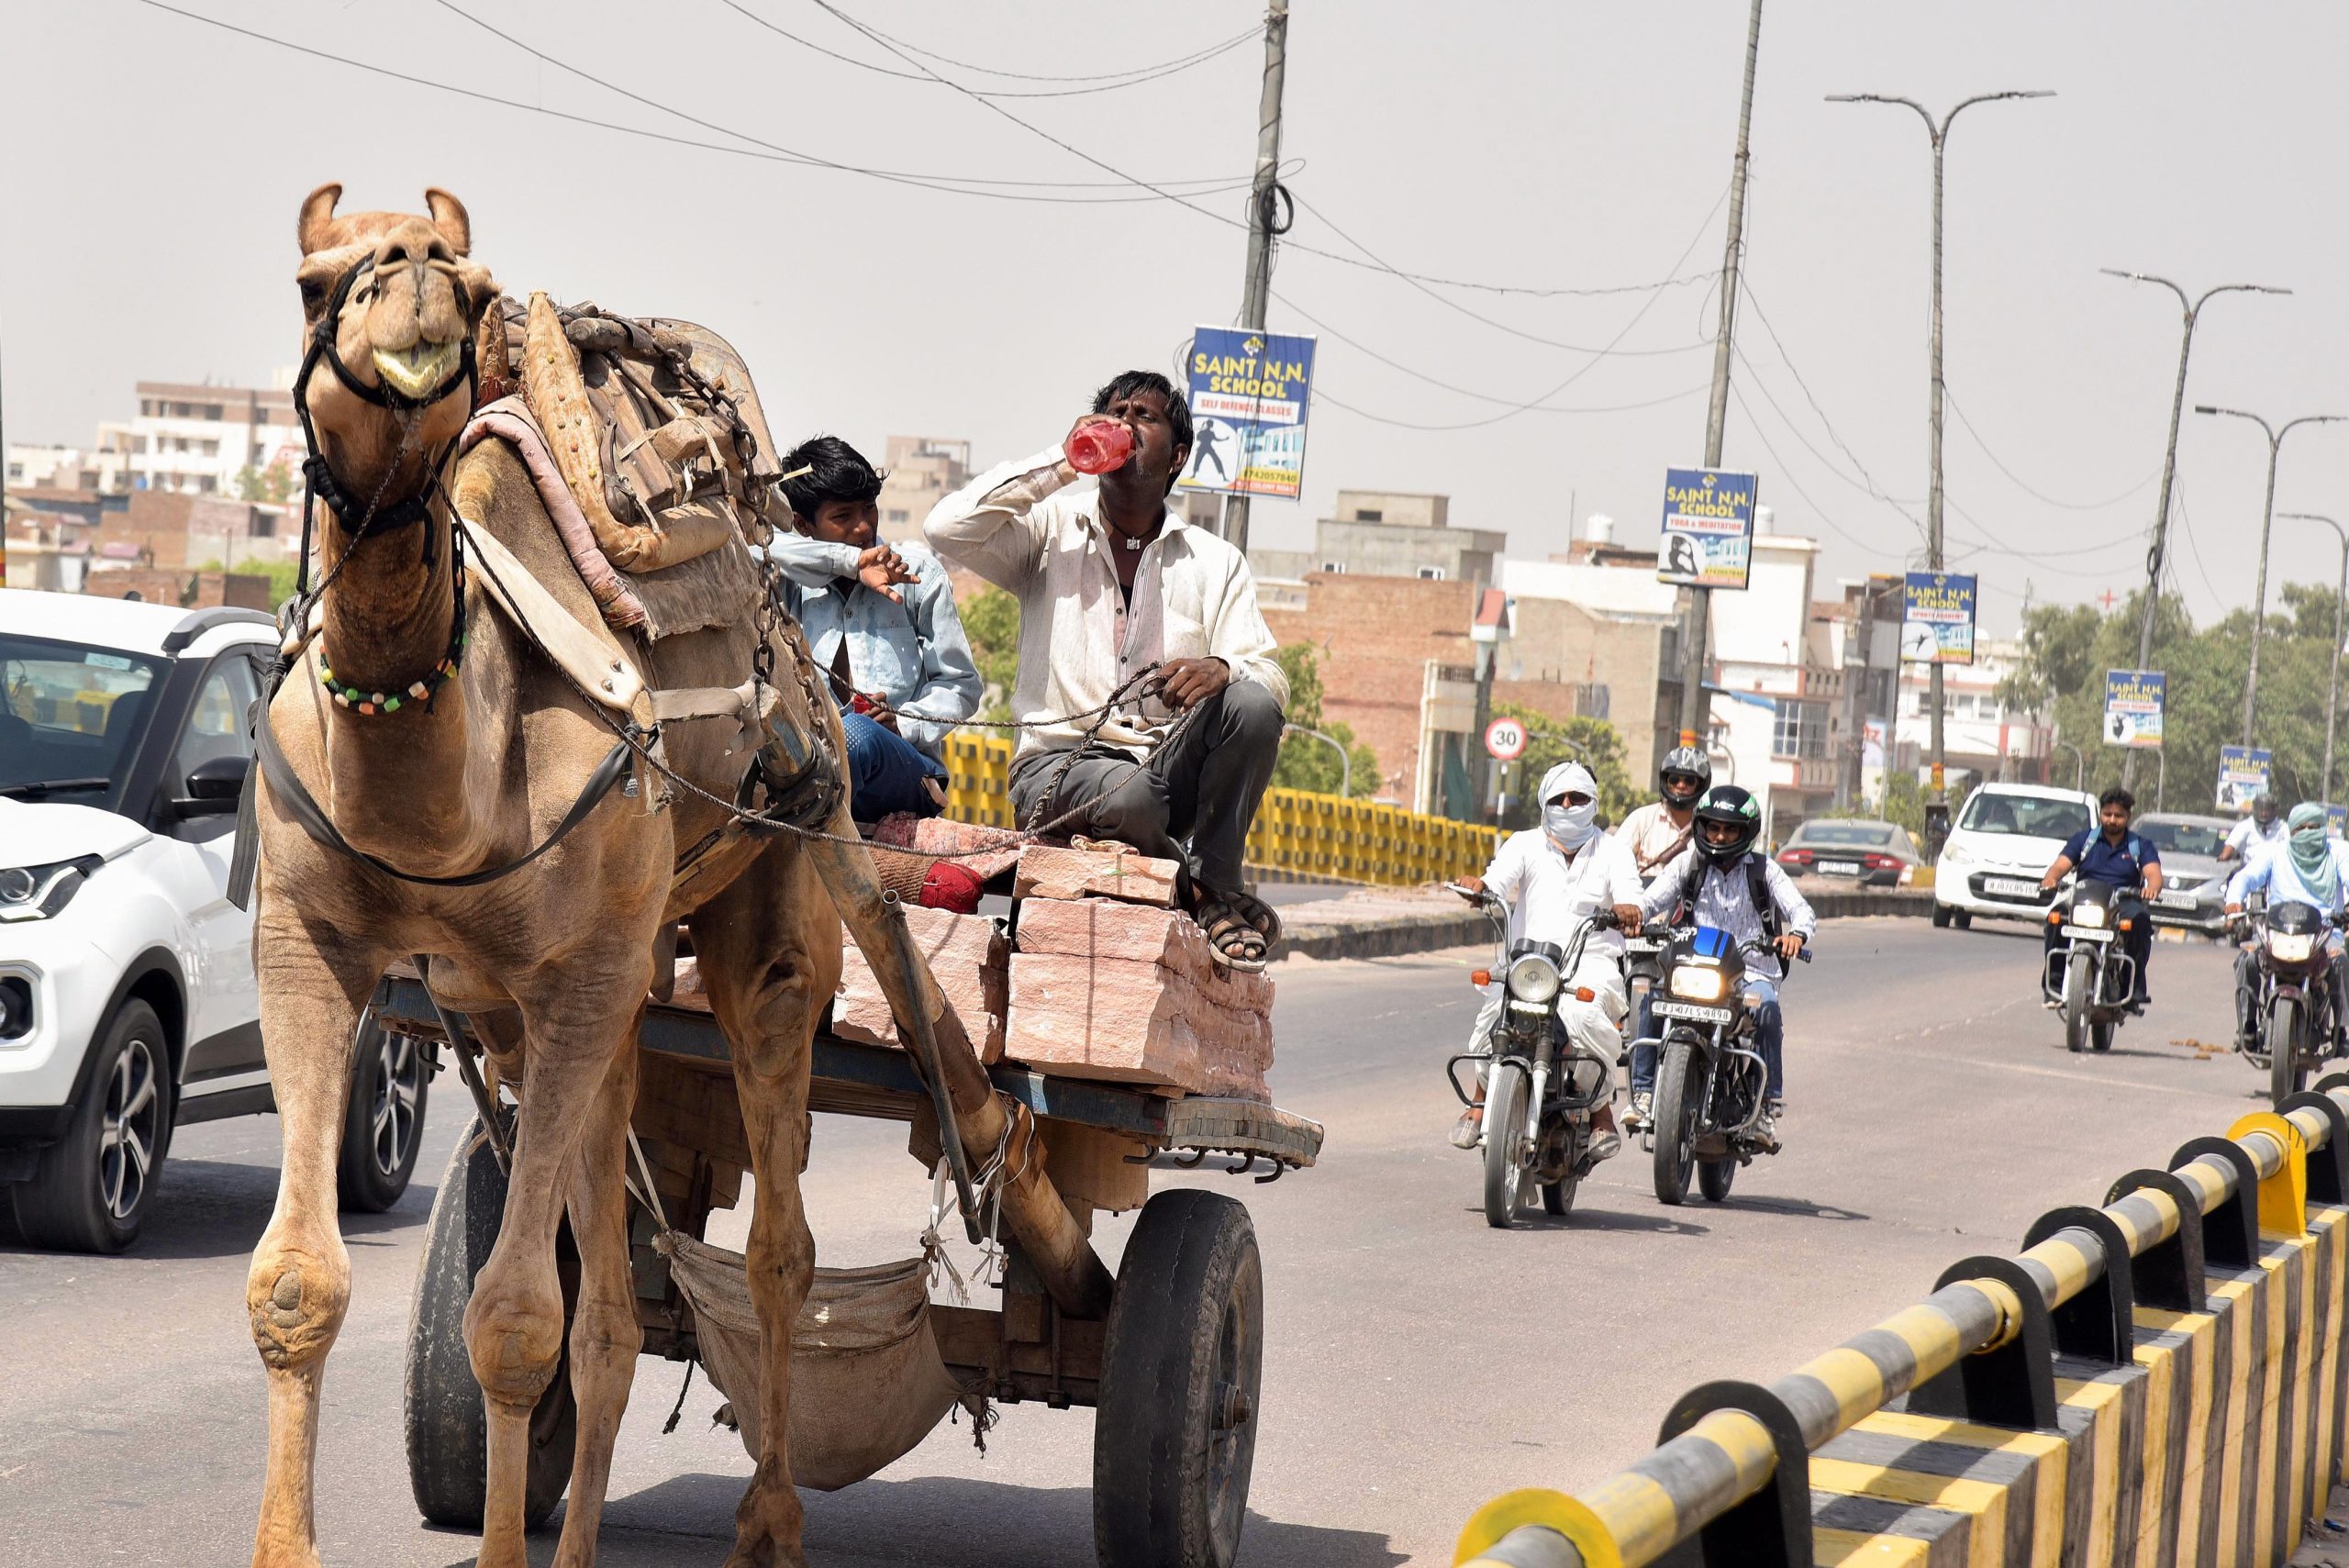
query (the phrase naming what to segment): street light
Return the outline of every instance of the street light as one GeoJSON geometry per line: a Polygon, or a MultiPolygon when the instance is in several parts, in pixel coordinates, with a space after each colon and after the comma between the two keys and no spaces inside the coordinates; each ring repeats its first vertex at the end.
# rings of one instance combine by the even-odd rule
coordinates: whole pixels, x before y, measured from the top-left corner
{"type": "Polygon", "coordinates": [[[2258,565],[2247,683],[2243,704],[2241,744],[2249,749],[2253,744],[2255,697],[2265,617],[2265,599],[2277,460],[2282,439],[2293,428],[2303,424],[2343,422],[2343,416],[2303,416],[2288,421],[2279,428],[2270,426],[2263,417],[2234,409],[2204,405],[2196,406],[2197,414],[2241,417],[2257,423],[2267,437],[2270,449],[2258,565]]]}
{"type": "MultiPolygon", "coordinates": [[[[1978,95],[1958,103],[1937,123],[1924,106],[1904,96],[1866,94],[1828,95],[1827,102],[1903,105],[1918,113],[1927,128],[1932,152],[1932,280],[1930,348],[1930,481],[1928,501],[1929,567],[1937,573],[1944,567],[1943,529],[1943,164],[1946,134],[1958,113],[1976,104],[2009,99],[2043,98],[2054,95],[2046,90],[2009,91],[1978,95]]],[[[1936,797],[1943,794],[1945,759],[1943,667],[1937,661],[1929,667],[1932,781],[1936,797]]]]}
{"type": "MultiPolygon", "coordinates": [[[[2189,303],[2185,289],[2168,278],[2104,267],[2100,272],[2127,281],[2157,284],[2173,291],[2183,309],[2184,326],[2153,540],[2147,558],[2148,589],[2142,614],[2137,669],[2148,668],[2159,595],[2159,584],[2165,553],[2166,528],[2173,488],[2176,446],[2190,350],[2200,307],[2217,295],[2236,291],[2288,295],[2291,290],[2266,285],[2234,284],[2217,285],[2189,303]]],[[[2132,784],[2136,754],[2133,749],[2123,757],[2123,787],[2132,784]]]]}
{"type": "Polygon", "coordinates": [[[2349,606],[2349,530],[2330,517],[2300,513],[2278,514],[2288,519],[2323,522],[2334,531],[2343,544],[2340,584],[2336,593],[2336,613],[2328,693],[2326,738],[2318,798],[2321,803],[2330,803],[2343,639],[2344,606],[2349,606]]]}
{"type": "Polygon", "coordinates": [[[2076,791],[2084,791],[2084,755],[2080,747],[2075,743],[2054,737],[2053,743],[2072,752],[2076,760],[2076,791]]]}
{"type": "Polygon", "coordinates": [[[1323,742],[1337,751],[1341,766],[1341,782],[1340,794],[1341,797],[1351,798],[1351,761],[1348,748],[1333,737],[1318,730],[1294,724],[1284,724],[1284,733],[1301,734],[1323,742]]]}

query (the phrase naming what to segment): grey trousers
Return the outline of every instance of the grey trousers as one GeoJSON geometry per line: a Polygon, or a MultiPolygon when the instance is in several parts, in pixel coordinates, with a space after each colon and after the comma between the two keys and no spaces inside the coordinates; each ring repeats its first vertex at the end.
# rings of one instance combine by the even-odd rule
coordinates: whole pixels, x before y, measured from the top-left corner
{"type": "Polygon", "coordinates": [[[1014,763],[1009,786],[1018,822],[1029,828],[1082,807],[1059,831],[1119,840],[1155,857],[1185,862],[1194,880],[1217,892],[1238,892],[1243,885],[1245,839],[1274,769],[1285,717],[1272,692],[1256,683],[1237,678],[1202,706],[1174,738],[1141,762],[1121,750],[1105,747],[1085,750],[1069,762],[1050,802],[1042,797],[1072,748],[1034,751],[1014,763]]]}

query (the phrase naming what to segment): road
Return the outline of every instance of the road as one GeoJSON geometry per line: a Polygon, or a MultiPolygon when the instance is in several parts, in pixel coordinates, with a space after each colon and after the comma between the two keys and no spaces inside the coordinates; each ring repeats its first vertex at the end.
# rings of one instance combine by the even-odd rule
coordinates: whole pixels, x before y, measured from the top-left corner
{"type": "MultiPolygon", "coordinates": [[[[1943,1267],[1972,1252],[2013,1251],[2029,1221],[2052,1206],[2101,1199],[2101,1184],[2256,1106],[2261,1079],[2236,1058],[2200,1059],[2188,1042],[2227,1034],[2225,955],[2202,944],[2157,948],[2154,1012],[2124,1029],[2110,1057],[2070,1057],[2032,988],[2037,940],[2019,927],[1935,932],[1920,919],[1836,921],[1789,990],[1787,1151],[1742,1173],[1729,1205],[1661,1208],[1636,1152],[1596,1172],[1571,1217],[1502,1234],[1483,1224],[1474,1161],[1443,1141],[1456,1106],[1437,1071],[1473,1016],[1470,951],[1365,962],[1292,962],[1279,970],[1277,1100],[1328,1125],[1324,1163],[1267,1188],[1202,1174],[1250,1202],[1265,1253],[1269,1329],[1260,1446],[1242,1562],[1304,1568],[1449,1562],[1453,1535],[1474,1506],[1508,1486],[1588,1485],[1646,1449],[1670,1400],[1700,1380],[1771,1377],[1927,1294],[1943,1267]]],[[[0,1562],[245,1563],[264,1446],[263,1379],[242,1319],[242,1276],[273,1199],[276,1122],[262,1118],[192,1129],[178,1141],[150,1229],[134,1255],[105,1260],[0,1251],[0,1562]]],[[[1090,1413],[1010,1407],[978,1454],[966,1425],[947,1427],[874,1481],[807,1499],[809,1558],[819,1568],[921,1562],[990,1568],[1078,1568],[1090,1563],[1090,1413]]],[[[465,1106],[445,1075],[417,1185],[395,1212],[350,1225],[355,1301],[332,1365],[318,1464],[326,1562],[438,1568],[471,1561],[469,1539],[418,1525],[401,1457],[399,1364],[424,1217],[465,1106]]],[[[659,1435],[679,1386],[677,1367],[640,1362],[602,1541],[607,1565],[718,1564],[750,1464],[731,1433],[708,1428],[716,1396],[696,1380],[676,1434],[659,1435]]],[[[807,1184],[822,1262],[841,1266],[911,1255],[929,1182],[904,1154],[902,1127],[820,1117],[807,1184]]],[[[1108,1223],[1098,1240],[1113,1258],[1127,1228],[1108,1223]]]]}

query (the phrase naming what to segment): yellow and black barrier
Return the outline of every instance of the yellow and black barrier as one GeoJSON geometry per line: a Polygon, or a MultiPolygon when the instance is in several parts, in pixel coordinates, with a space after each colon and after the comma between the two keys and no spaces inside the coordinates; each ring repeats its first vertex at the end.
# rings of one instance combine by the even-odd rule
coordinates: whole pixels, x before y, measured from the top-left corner
{"type": "Polygon", "coordinates": [[[2343,1464],[2344,1289],[2349,1287],[2349,1073],[2176,1153],[2168,1169],[2132,1171],[2112,1185],[2105,1207],[2058,1208],[2033,1224],[2020,1256],[1967,1258],[1945,1271],[1933,1296],[1765,1386],[1726,1382],[1696,1388],[1667,1414],[1655,1451],[1576,1496],[1542,1489],[1510,1492],[1481,1508],[1463,1530],[1454,1562],[1479,1568],[1720,1568],[1731,1563],[1782,1568],[2274,1568],[2296,1550],[2308,1518],[2321,1514],[2343,1464]]]}
{"type": "MultiPolygon", "coordinates": [[[[1247,861],[1258,870],[1315,880],[1409,885],[1481,873],[1490,861],[1502,834],[1495,828],[1415,813],[1391,805],[1274,787],[1266,792],[1247,840],[1247,861]]],[[[956,820],[1008,829],[1016,824],[1008,787],[1013,743],[1000,736],[958,732],[946,740],[947,816],[956,820]]]]}

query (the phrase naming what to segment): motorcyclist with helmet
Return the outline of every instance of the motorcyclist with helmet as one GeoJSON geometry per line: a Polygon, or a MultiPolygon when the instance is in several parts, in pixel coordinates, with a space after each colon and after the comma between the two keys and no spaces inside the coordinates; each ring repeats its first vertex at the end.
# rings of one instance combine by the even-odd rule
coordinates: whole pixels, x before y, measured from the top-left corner
{"type": "MultiPolygon", "coordinates": [[[[1628,850],[1643,886],[1652,883],[1662,868],[1690,847],[1695,835],[1695,809],[1711,781],[1710,760],[1699,747],[1685,746],[1669,751],[1659,768],[1659,798],[1631,812],[1616,832],[1628,850]]],[[[1649,1121],[1658,1054],[1650,991],[1640,995],[1635,1040],[1631,1049],[1630,1079],[1631,1104],[1625,1129],[1635,1133],[1645,1129],[1649,1121]]]]}
{"type": "MultiPolygon", "coordinates": [[[[2069,840],[2041,881],[2042,891],[2053,892],[2075,868],[2081,878],[2104,883],[2124,895],[2115,911],[2123,929],[2122,945],[2134,962],[2134,994],[2128,1010],[2140,1014],[2150,1003],[2148,969],[2154,931],[2146,903],[2159,895],[2164,877],[2158,846],[2129,830],[2135,801],[2129,790],[2115,784],[2100,795],[2098,828],[2081,829],[2069,840]]],[[[2062,939],[2062,923],[2052,920],[2043,923],[2043,954],[2052,952],[2062,939]]]]}
{"type": "MultiPolygon", "coordinates": [[[[1456,886],[1471,899],[1488,890],[1507,901],[1510,910],[1509,945],[1520,940],[1550,942],[1567,949],[1584,918],[1609,908],[1636,929],[1639,884],[1622,843],[1597,824],[1597,782],[1586,767],[1569,761],[1550,768],[1540,784],[1541,825],[1504,840],[1483,877],[1462,877],[1456,886]]],[[[1613,1062],[1621,1046],[1620,1024],[1627,1008],[1622,936],[1610,928],[1591,932],[1576,972],[1565,977],[1558,1016],[1571,1040],[1613,1062]],[[1574,998],[1578,989],[1593,993],[1588,1003],[1574,998]]],[[[1505,988],[1497,975],[1473,1030],[1472,1050],[1486,1051],[1505,1002],[1505,988]]],[[[1454,1147],[1475,1149],[1483,1115],[1481,1082],[1477,1101],[1463,1112],[1452,1133],[1454,1147]]],[[[1597,1158],[1606,1158],[1620,1140],[1612,1126],[1612,1106],[1600,1106],[1593,1125],[1606,1144],[1593,1143],[1597,1158]]]]}
{"type": "MultiPolygon", "coordinates": [[[[2329,919],[2339,917],[2349,904],[2349,844],[2331,838],[2325,808],[2319,803],[2304,802],[2292,808],[2282,844],[2259,846],[2230,882],[2226,892],[2226,913],[2231,921],[2239,920],[2251,893],[2265,889],[2271,906],[2288,902],[2306,902],[2329,919]]],[[[2258,1032],[2253,1012],[2260,994],[2258,960],[2247,945],[2237,952],[2238,1044],[2249,1044],[2258,1032]]],[[[2336,1046],[2341,1042],[2344,1023],[2349,1023],[2349,982],[2344,981],[2343,967],[2349,957],[2336,951],[2331,973],[2336,1046]]]]}
{"type": "Polygon", "coordinates": [[[1741,944],[1763,942],[1763,951],[1749,951],[1742,986],[1753,1005],[1756,1044],[1767,1072],[1764,1111],[1753,1130],[1757,1140],[1775,1150],[1776,1122],[1785,1113],[1783,1056],[1784,1019],[1778,991],[1786,962],[1800,953],[1816,929],[1816,916],[1783,869],[1756,848],[1761,829],[1760,807],[1749,791],[1733,784],[1709,788],[1693,811],[1697,837],[1691,848],[1667,864],[1643,895],[1640,913],[1642,923],[1668,917],[1720,929],[1741,944]]]}
{"type": "Polygon", "coordinates": [[[2252,796],[2251,814],[2231,830],[2217,857],[2220,862],[2240,861],[2247,863],[2255,858],[2255,851],[2279,850],[2289,832],[2269,787],[2262,784],[2252,796]]]}

